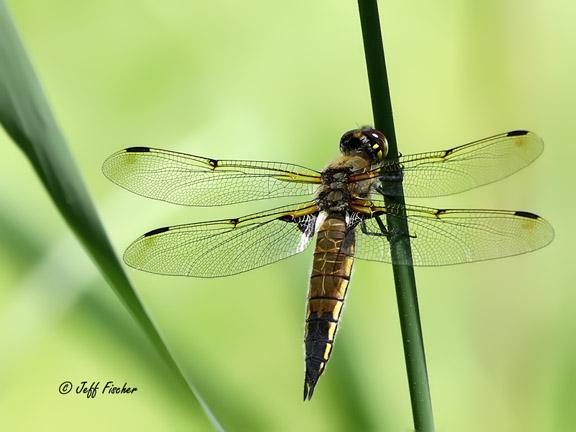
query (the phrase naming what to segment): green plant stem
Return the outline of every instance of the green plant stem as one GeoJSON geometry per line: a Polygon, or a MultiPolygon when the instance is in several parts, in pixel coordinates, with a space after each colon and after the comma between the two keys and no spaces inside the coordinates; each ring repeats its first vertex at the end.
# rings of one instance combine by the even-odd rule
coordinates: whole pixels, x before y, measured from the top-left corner
{"type": "MultiPolygon", "coordinates": [[[[434,431],[433,417],[418,303],[414,271],[412,266],[393,264],[393,269],[409,386],[415,431],[422,432],[434,431]]],[[[387,158],[393,159],[399,157],[394,126],[390,94],[377,4],[377,0],[358,0],[373,112],[375,128],[383,132],[388,141],[388,151],[387,158]]],[[[412,257],[409,238],[403,237],[391,241],[391,257],[412,257]]],[[[387,217],[388,228],[392,231],[408,232],[407,222],[400,218],[387,217]]],[[[385,197],[386,205],[404,205],[404,197],[401,193],[398,197],[385,197]]]]}

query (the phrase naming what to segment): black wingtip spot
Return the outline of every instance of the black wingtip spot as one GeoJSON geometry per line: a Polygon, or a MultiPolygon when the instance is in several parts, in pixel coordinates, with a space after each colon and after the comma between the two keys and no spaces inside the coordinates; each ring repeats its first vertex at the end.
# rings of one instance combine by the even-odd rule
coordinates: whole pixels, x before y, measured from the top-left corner
{"type": "Polygon", "coordinates": [[[530,132],[529,131],[523,130],[514,130],[516,131],[511,131],[507,133],[507,136],[521,136],[526,135],[530,132]]]}
{"type": "Polygon", "coordinates": [[[535,214],[529,212],[521,211],[516,211],[514,214],[517,216],[533,219],[539,219],[539,216],[535,214]]]}
{"type": "Polygon", "coordinates": [[[163,228],[158,228],[150,231],[144,234],[144,237],[148,237],[159,234],[165,232],[169,230],[169,227],[161,227],[163,228]]]}
{"type": "Polygon", "coordinates": [[[136,153],[145,152],[150,152],[150,148],[146,147],[132,147],[125,149],[125,151],[130,153],[132,152],[136,153]]]}

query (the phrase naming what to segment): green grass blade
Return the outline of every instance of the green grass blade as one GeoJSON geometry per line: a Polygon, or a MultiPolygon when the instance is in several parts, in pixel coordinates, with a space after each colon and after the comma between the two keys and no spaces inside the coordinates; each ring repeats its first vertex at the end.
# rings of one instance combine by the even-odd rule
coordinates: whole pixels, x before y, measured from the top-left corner
{"type": "MultiPolygon", "coordinates": [[[[414,426],[417,431],[429,432],[434,430],[433,417],[418,304],[414,272],[412,266],[393,265],[393,269],[400,320],[412,407],[414,426]]],[[[375,128],[383,132],[388,140],[389,148],[387,157],[392,158],[399,157],[394,126],[390,93],[388,81],[377,4],[377,0],[358,0],[373,112],[375,128]]],[[[412,256],[408,237],[391,242],[391,256],[412,256]]],[[[407,223],[399,218],[388,218],[387,223],[393,231],[397,229],[408,233],[407,223]]],[[[393,199],[385,197],[386,203],[404,203],[404,197],[401,195],[393,199]]]]}
{"type": "Polygon", "coordinates": [[[58,127],[4,2],[0,0],[0,122],[16,144],[20,147],[32,164],[44,186],[67,223],[100,269],[102,273],[162,357],[178,377],[180,382],[188,388],[193,396],[191,400],[195,409],[202,409],[215,429],[223,429],[202,400],[194,386],[188,381],[170,353],[145,310],[114,252],[66,143],[65,139],[58,127]]]}

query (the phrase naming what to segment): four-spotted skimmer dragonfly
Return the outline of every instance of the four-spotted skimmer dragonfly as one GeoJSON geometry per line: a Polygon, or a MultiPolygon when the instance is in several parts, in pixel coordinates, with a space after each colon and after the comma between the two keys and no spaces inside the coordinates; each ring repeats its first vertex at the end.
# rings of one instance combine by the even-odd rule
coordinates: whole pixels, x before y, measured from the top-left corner
{"type": "Polygon", "coordinates": [[[525,211],[438,209],[398,203],[383,198],[398,196],[402,189],[405,197],[433,197],[461,192],[502,179],[527,166],[541,154],[544,142],[536,135],[527,131],[514,131],[494,136],[447,150],[403,156],[386,160],[387,142],[382,133],[369,127],[347,131],[340,141],[341,156],[321,171],[285,163],[237,160],[220,160],[146,147],[132,147],[115,153],[104,162],[103,171],[109,179],[132,192],[151,198],[188,206],[217,206],[282,197],[305,197],[303,202],[241,217],[158,228],[146,233],[129,246],[123,258],[129,266],[152,273],[209,278],[233,275],[273,263],[303,251],[316,233],[317,237],[309,288],[306,318],[304,399],[310,399],[330,357],[352,269],[354,258],[406,265],[433,266],[472,262],[520,254],[541,248],[552,241],[554,233],[550,224],[539,216],[525,211]],[[411,254],[391,253],[390,243],[400,240],[410,241],[411,254]]]}

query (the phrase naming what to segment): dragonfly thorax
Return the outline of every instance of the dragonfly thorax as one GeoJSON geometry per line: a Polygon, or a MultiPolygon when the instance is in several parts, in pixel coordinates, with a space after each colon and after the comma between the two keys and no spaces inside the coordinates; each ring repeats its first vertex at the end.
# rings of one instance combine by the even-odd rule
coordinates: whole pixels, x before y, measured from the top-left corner
{"type": "Polygon", "coordinates": [[[322,185],[319,190],[317,197],[317,202],[322,209],[338,212],[341,212],[348,209],[349,203],[352,197],[348,182],[348,177],[352,171],[348,168],[332,169],[328,168],[322,174],[322,185]]]}

